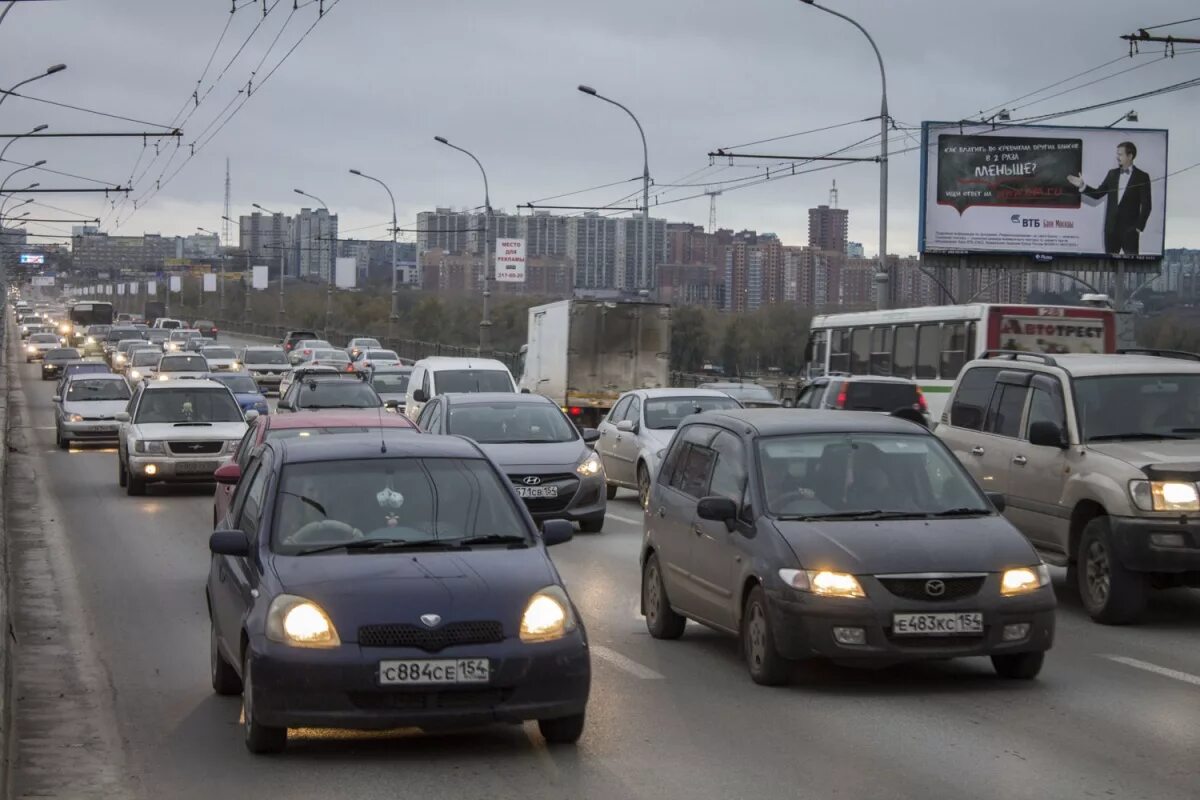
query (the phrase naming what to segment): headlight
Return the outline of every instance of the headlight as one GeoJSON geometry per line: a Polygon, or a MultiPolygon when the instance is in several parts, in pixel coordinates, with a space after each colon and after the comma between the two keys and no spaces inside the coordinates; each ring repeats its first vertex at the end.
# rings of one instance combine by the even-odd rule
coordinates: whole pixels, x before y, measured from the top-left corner
{"type": "Polygon", "coordinates": [[[590,452],[576,468],[577,473],[584,476],[594,476],[602,472],[603,467],[599,457],[595,452],[590,452]]]}
{"type": "Polygon", "coordinates": [[[340,646],[340,639],[332,622],[324,610],[314,602],[297,596],[282,594],[273,599],[268,610],[266,625],[266,635],[270,640],[298,647],[329,648],[340,646]]]}
{"type": "Polygon", "coordinates": [[[80,415],[76,414],[72,414],[67,417],[68,422],[77,423],[81,422],[85,419],[80,415]]]}
{"type": "Polygon", "coordinates": [[[1025,567],[1006,570],[1002,575],[1001,584],[1001,594],[1008,596],[1026,593],[1037,589],[1049,584],[1050,578],[1048,567],[1044,564],[1040,564],[1034,567],[1025,567]]]}
{"type": "Polygon", "coordinates": [[[1174,481],[1153,481],[1139,480],[1130,482],[1130,494],[1136,506],[1143,511],[1200,511],[1200,496],[1194,483],[1174,481]]]}
{"type": "Polygon", "coordinates": [[[118,353],[114,357],[114,361],[117,363],[123,363],[126,361],[126,357],[122,354],[118,353]]]}
{"type": "Polygon", "coordinates": [[[130,371],[130,377],[135,381],[140,380],[142,376],[139,370],[134,369],[130,371]]]}
{"type": "Polygon", "coordinates": [[[33,345],[29,345],[27,348],[27,352],[31,354],[37,352],[37,348],[33,345]]]}
{"type": "Polygon", "coordinates": [[[93,345],[97,342],[96,341],[94,337],[88,336],[85,340],[85,344],[88,345],[93,345]]]}
{"type": "Polygon", "coordinates": [[[564,591],[559,586],[550,586],[539,591],[531,598],[522,616],[520,627],[520,637],[523,642],[532,643],[556,640],[576,629],[577,625],[570,603],[564,591]]]}
{"type": "Polygon", "coordinates": [[[865,597],[865,593],[856,578],[851,574],[821,570],[807,570],[781,569],[779,573],[780,578],[791,588],[822,596],[855,598],[865,597]]]}
{"type": "Polygon", "coordinates": [[[159,381],[165,381],[169,380],[169,375],[165,374],[160,374],[156,376],[159,381]]]}
{"type": "Polygon", "coordinates": [[[134,450],[136,453],[151,454],[165,454],[165,449],[164,442],[160,441],[151,441],[139,440],[134,442],[134,450]]]}
{"type": "Polygon", "coordinates": [[[240,370],[241,366],[238,361],[234,360],[236,361],[231,362],[229,369],[234,370],[240,370]]]}

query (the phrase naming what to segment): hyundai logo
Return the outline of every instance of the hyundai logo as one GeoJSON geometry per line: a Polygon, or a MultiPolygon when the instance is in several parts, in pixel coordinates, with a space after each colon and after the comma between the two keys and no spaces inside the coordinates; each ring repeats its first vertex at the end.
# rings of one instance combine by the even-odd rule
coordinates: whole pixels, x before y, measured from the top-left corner
{"type": "Polygon", "coordinates": [[[931,597],[939,597],[945,594],[946,588],[944,581],[937,579],[926,581],[925,588],[926,594],[931,597]]]}
{"type": "Polygon", "coordinates": [[[522,482],[527,485],[532,486],[539,485],[542,481],[541,477],[534,475],[530,475],[532,476],[527,476],[522,479],[522,482]]]}
{"type": "Polygon", "coordinates": [[[436,614],[422,614],[419,618],[422,623],[429,628],[433,628],[440,624],[442,618],[436,614]]]}

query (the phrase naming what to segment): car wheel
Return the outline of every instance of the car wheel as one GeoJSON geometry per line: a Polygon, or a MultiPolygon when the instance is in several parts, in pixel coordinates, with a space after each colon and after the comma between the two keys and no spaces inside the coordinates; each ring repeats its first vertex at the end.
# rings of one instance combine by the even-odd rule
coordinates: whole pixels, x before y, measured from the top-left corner
{"type": "Polygon", "coordinates": [[[538,720],[539,731],[548,744],[575,744],[582,735],[585,723],[585,714],[581,713],[572,716],[549,719],[538,720]]]}
{"type": "Polygon", "coordinates": [[[743,649],[751,679],[760,685],[777,686],[787,683],[790,676],[791,667],[790,662],[780,656],[776,649],[768,612],[765,593],[761,587],[755,587],[751,592],[744,607],[741,633],[743,649]]]}
{"type": "Polygon", "coordinates": [[[216,694],[224,696],[236,695],[242,693],[242,681],[234,669],[220,652],[215,624],[210,619],[210,667],[212,687],[216,694]]]}
{"type": "Polygon", "coordinates": [[[56,444],[60,449],[67,450],[69,449],[69,441],[63,437],[61,429],[56,429],[56,444]]]}
{"type": "Polygon", "coordinates": [[[128,496],[141,496],[146,494],[146,481],[142,478],[126,468],[125,472],[126,478],[126,490],[128,496]]]}
{"type": "Polygon", "coordinates": [[[604,514],[599,516],[587,519],[580,520],[580,530],[585,533],[598,533],[602,532],[605,521],[604,514]]]}
{"type": "Polygon", "coordinates": [[[1147,597],[1146,576],[1128,570],[1118,562],[1112,544],[1109,519],[1103,516],[1092,519],[1086,526],[1081,539],[1077,567],[1079,589],[1084,606],[1094,620],[1104,624],[1124,624],[1136,620],[1145,608],[1147,597]]]}
{"type": "Polygon", "coordinates": [[[656,554],[650,554],[643,569],[642,592],[642,603],[648,630],[652,638],[670,640],[681,638],[686,626],[686,618],[676,613],[671,607],[661,573],[661,568],[656,554]]]}
{"type": "Polygon", "coordinates": [[[615,499],[619,487],[614,484],[608,483],[606,485],[606,497],[609,501],[615,499]]]}
{"type": "Polygon", "coordinates": [[[119,487],[124,488],[127,486],[128,476],[125,463],[124,458],[119,455],[118,460],[118,481],[119,487]]]}
{"type": "Polygon", "coordinates": [[[649,505],[650,483],[650,478],[648,470],[645,463],[639,463],[637,471],[638,485],[638,492],[639,502],[644,510],[649,505]]]}
{"type": "Polygon", "coordinates": [[[248,751],[257,754],[272,754],[281,752],[286,748],[287,728],[261,725],[254,718],[254,697],[252,671],[250,655],[248,651],[244,658],[242,677],[243,691],[243,722],[245,742],[248,751]]]}
{"type": "Polygon", "coordinates": [[[1018,680],[1029,680],[1035,678],[1039,673],[1043,665],[1045,657],[1044,651],[1011,654],[993,655],[991,659],[996,673],[1003,678],[1018,680]]]}

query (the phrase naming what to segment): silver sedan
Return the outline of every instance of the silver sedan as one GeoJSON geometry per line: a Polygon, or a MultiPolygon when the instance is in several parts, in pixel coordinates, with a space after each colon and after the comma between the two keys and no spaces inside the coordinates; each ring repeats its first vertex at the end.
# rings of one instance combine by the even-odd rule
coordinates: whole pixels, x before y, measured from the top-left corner
{"type": "Polygon", "coordinates": [[[63,394],[54,396],[55,410],[56,442],[60,448],[66,449],[71,441],[117,441],[119,426],[115,418],[117,414],[126,410],[131,395],[130,389],[123,376],[109,373],[81,373],[68,377],[61,390],[63,394]]]}

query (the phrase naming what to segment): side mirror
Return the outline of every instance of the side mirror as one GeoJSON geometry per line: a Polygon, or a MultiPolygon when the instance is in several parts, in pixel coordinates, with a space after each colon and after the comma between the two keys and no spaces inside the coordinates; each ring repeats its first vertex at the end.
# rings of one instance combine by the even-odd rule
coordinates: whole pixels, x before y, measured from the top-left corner
{"type": "Polygon", "coordinates": [[[697,507],[697,516],[703,519],[724,522],[728,530],[732,531],[738,512],[737,504],[729,498],[718,496],[710,496],[699,499],[697,507]]]}
{"type": "Polygon", "coordinates": [[[422,387],[414,390],[413,395],[413,401],[417,403],[423,403],[428,402],[429,397],[422,387]]]}
{"type": "Polygon", "coordinates": [[[599,440],[600,434],[598,430],[594,428],[584,428],[582,432],[583,441],[588,444],[594,443],[599,440]]]}
{"type": "Polygon", "coordinates": [[[636,423],[631,420],[621,420],[616,425],[617,430],[620,432],[636,432],[636,423]]]}
{"type": "Polygon", "coordinates": [[[131,422],[131,417],[129,413],[123,411],[115,414],[114,418],[117,422],[126,423],[131,422]]]}
{"type": "Polygon", "coordinates": [[[240,466],[236,463],[227,463],[218,468],[214,473],[214,479],[218,484],[229,485],[235,485],[239,482],[241,475],[241,471],[240,466]]]}
{"type": "Polygon", "coordinates": [[[386,408],[394,410],[400,407],[400,402],[394,399],[390,399],[385,401],[384,405],[386,408]]]}
{"type": "Polygon", "coordinates": [[[529,388],[525,387],[522,387],[520,391],[521,394],[529,394],[531,393],[529,388]]]}
{"type": "Polygon", "coordinates": [[[1035,446],[1053,447],[1059,449],[1066,449],[1068,445],[1066,434],[1062,428],[1050,421],[1038,421],[1032,423],[1029,430],[1029,443],[1035,446]]]}
{"type": "Polygon", "coordinates": [[[290,401],[281,399],[277,404],[277,410],[291,410],[292,406],[290,401]]]}
{"type": "Polygon", "coordinates": [[[564,520],[548,520],[543,523],[542,530],[542,538],[544,545],[548,547],[569,542],[573,537],[575,531],[571,522],[564,520]]]}
{"type": "Polygon", "coordinates": [[[214,554],[244,557],[248,556],[250,550],[248,538],[242,530],[219,530],[211,534],[209,544],[210,552],[214,554]]]}
{"type": "Polygon", "coordinates": [[[992,492],[985,492],[986,496],[998,513],[1003,513],[1006,508],[1006,502],[1004,493],[992,492]]]}
{"type": "Polygon", "coordinates": [[[61,395],[57,395],[57,394],[52,397],[52,402],[55,403],[59,403],[63,401],[61,395]]]}
{"type": "Polygon", "coordinates": [[[260,412],[256,410],[251,409],[246,412],[244,416],[245,420],[248,424],[253,424],[256,419],[260,416],[260,412]]]}

